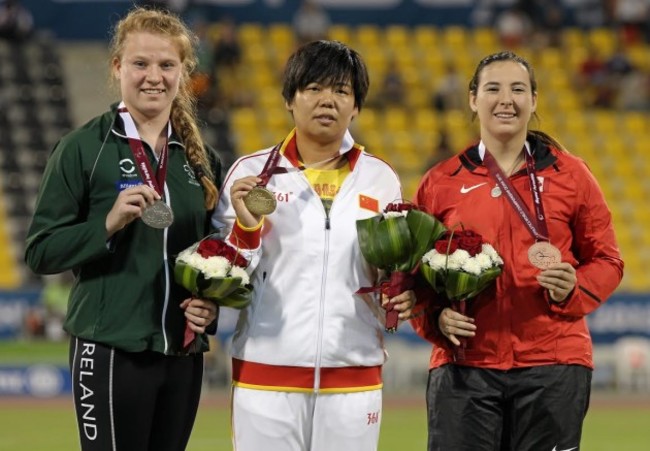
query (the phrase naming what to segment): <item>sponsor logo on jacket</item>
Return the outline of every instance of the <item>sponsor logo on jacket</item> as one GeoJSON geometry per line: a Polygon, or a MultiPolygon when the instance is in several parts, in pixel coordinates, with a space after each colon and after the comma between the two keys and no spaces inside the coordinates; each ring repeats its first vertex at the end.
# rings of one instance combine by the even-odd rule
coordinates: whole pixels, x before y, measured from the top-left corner
{"type": "Polygon", "coordinates": [[[183,168],[188,177],[188,183],[195,186],[200,186],[200,184],[197,180],[195,174],[195,173],[189,165],[188,163],[183,164],[183,168]]]}
{"type": "Polygon", "coordinates": [[[136,186],[142,184],[139,177],[135,163],[129,158],[124,158],[119,161],[120,179],[114,183],[117,191],[122,191],[128,188],[136,186]]]}

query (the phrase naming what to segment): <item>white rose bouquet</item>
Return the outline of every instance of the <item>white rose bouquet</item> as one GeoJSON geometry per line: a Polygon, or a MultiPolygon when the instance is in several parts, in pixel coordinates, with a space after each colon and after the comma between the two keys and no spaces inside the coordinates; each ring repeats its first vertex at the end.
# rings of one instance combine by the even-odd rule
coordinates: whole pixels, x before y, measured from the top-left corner
{"type": "MultiPolygon", "coordinates": [[[[214,235],[210,235],[181,252],[176,258],[174,269],[174,276],[176,281],[199,298],[212,301],[218,305],[238,309],[245,308],[252,301],[252,287],[246,269],[248,262],[238,251],[219,238],[214,235]]],[[[194,338],[194,333],[186,327],[184,345],[188,346],[194,338]]]]}
{"type": "MultiPolygon", "coordinates": [[[[482,235],[470,230],[452,231],[445,232],[434,244],[434,247],[423,255],[420,271],[435,291],[446,294],[447,298],[452,302],[452,308],[465,315],[466,302],[477,295],[494,281],[502,272],[503,261],[492,245],[483,241],[482,235]]],[[[456,354],[457,360],[463,360],[466,341],[461,339],[461,345],[456,354]]]]}

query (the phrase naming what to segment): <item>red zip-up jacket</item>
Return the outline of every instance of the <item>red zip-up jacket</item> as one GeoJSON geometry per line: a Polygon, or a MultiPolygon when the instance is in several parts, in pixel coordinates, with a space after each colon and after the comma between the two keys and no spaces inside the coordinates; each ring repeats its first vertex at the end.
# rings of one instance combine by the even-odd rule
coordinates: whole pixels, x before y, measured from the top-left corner
{"type": "MultiPolygon", "coordinates": [[[[462,223],[465,228],[476,231],[495,248],[504,260],[503,272],[492,285],[467,303],[467,315],[475,319],[476,335],[468,340],[463,365],[504,370],[525,367],[555,364],[577,364],[593,368],[592,344],[585,317],[605,302],[619,284],[623,274],[623,264],[616,241],[610,212],[597,182],[583,161],[575,156],[547,146],[530,134],[528,140],[534,157],[551,243],[561,250],[562,261],[571,263],[577,269],[577,285],[567,300],[560,304],[554,303],[535,278],[540,271],[528,262],[527,249],[536,241],[504,194],[495,198],[489,193],[496,184],[481,161],[477,146],[470,147],[460,154],[442,162],[429,170],[420,183],[414,202],[439,219],[449,228],[462,223]]],[[[410,320],[416,332],[434,344],[429,367],[434,368],[453,361],[452,344],[439,330],[437,322],[441,309],[449,304],[441,296],[426,290],[419,290],[417,301],[427,303],[426,314],[410,320]]],[[[525,168],[510,177],[510,181],[524,200],[529,211],[534,216],[531,192],[525,168]]]]}

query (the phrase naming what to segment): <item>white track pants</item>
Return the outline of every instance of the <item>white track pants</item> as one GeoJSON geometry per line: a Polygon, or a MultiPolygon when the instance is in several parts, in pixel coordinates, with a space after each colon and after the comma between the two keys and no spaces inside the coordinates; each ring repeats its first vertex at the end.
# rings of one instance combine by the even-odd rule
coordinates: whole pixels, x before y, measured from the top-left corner
{"type": "Polygon", "coordinates": [[[364,451],[376,451],[378,443],[382,408],[382,390],[378,390],[350,393],[321,394],[266,391],[235,387],[233,391],[233,443],[235,451],[341,451],[345,450],[364,451]]]}

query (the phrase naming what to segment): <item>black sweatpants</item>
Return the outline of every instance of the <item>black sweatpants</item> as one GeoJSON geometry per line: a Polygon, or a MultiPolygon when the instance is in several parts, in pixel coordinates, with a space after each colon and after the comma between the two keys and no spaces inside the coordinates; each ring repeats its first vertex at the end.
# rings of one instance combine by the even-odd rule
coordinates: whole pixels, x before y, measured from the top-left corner
{"type": "Polygon", "coordinates": [[[576,365],[553,365],[503,371],[477,368],[448,364],[430,371],[427,390],[428,438],[428,451],[578,451],[580,446],[582,426],[589,404],[592,371],[588,368],[576,365]]]}
{"type": "Polygon", "coordinates": [[[80,437],[82,451],[180,451],[185,450],[194,422],[200,397],[203,368],[203,354],[187,356],[170,356],[148,351],[135,353],[122,351],[109,346],[72,337],[70,345],[70,366],[72,375],[73,395],[80,437]]]}

